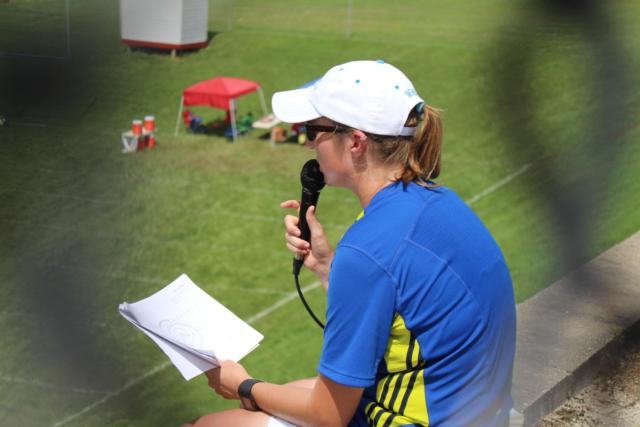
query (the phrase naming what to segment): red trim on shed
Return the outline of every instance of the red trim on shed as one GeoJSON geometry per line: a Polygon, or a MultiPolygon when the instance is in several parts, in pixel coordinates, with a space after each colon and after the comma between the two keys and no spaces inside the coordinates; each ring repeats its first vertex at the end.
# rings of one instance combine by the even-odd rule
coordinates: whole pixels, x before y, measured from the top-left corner
{"type": "Polygon", "coordinates": [[[206,41],[202,42],[182,44],[177,44],[163,43],[147,41],[134,40],[128,39],[121,39],[122,43],[127,45],[141,47],[147,47],[165,49],[188,49],[201,48],[207,45],[206,41]]]}

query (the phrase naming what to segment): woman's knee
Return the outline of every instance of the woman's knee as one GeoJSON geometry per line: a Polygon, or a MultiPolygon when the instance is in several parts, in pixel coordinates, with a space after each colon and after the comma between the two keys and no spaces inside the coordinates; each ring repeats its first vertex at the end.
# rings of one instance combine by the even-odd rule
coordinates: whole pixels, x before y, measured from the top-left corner
{"type": "Polygon", "coordinates": [[[267,426],[270,416],[270,415],[259,411],[257,412],[249,411],[242,409],[233,409],[229,410],[205,415],[196,419],[191,424],[187,424],[182,427],[186,427],[263,427],[267,426]]]}

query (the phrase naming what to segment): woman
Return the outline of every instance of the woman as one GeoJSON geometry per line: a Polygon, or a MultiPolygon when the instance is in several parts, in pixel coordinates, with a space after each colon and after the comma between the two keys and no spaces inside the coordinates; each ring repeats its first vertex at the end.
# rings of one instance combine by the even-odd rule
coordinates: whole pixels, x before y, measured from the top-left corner
{"type": "MultiPolygon", "coordinates": [[[[279,425],[358,426],[443,425],[454,426],[506,426],[511,405],[510,389],[515,343],[515,306],[511,280],[503,256],[490,234],[464,202],[451,191],[433,183],[439,173],[443,126],[437,111],[423,102],[407,77],[395,67],[382,61],[355,61],[333,67],[313,87],[274,94],[273,111],[284,122],[305,123],[309,147],[314,149],[327,185],[349,188],[358,198],[364,211],[333,251],[312,208],[306,213],[312,236],[310,244],[300,239],[296,216],[285,217],[287,247],[297,255],[305,256],[304,265],[316,274],[328,289],[327,320],[317,378],[283,385],[254,381],[241,365],[225,360],[220,368],[207,373],[211,387],[225,398],[240,399],[244,408],[209,415],[196,420],[195,426],[274,426],[279,425]]],[[[283,202],[285,208],[298,208],[298,201],[283,202]]]]}

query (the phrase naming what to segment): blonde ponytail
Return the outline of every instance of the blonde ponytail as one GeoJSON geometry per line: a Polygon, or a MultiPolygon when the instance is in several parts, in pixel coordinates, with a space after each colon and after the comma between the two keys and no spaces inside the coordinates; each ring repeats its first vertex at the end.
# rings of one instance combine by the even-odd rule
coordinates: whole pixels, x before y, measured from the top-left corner
{"type": "Polygon", "coordinates": [[[438,177],[440,173],[440,164],[443,139],[443,126],[440,111],[425,104],[421,111],[417,105],[407,119],[406,126],[419,126],[416,135],[409,137],[391,137],[366,133],[373,142],[372,147],[376,157],[384,164],[401,165],[401,171],[398,177],[406,184],[413,182],[425,187],[438,187],[431,180],[438,177]]]}
{"type": "Polygon", "coordinates": [[[429,181],[438,177],[440,173],[440,165],[443,136],[443,125],[439,110],[425,104],[422,114],[422,119],[417,132],[413,139],[409,144],[409,151],[401,178],[406,184],[412,181],[427,187],[434,186],[429,181]]]}

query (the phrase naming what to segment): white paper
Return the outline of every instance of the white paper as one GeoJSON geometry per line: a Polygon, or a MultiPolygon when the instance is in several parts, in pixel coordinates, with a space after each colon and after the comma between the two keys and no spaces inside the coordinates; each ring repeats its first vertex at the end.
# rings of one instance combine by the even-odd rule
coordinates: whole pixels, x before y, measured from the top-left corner
{"type": "Polygon", "coordinates": [[[122,303],[119,308],[121,315],[148,336],[158,345],[187,380],[218,366],[218,361],[225,360],[238,361],[258,346],[263,336],[193,283],[187,275],[183,274],[164,288],[149,297],[132,304],[122,303]]]}

